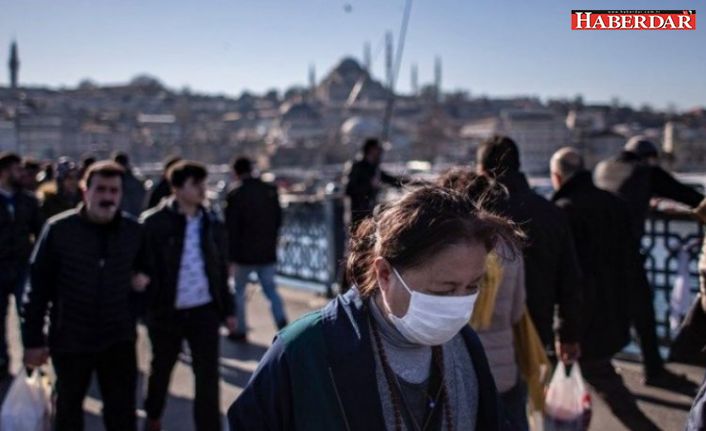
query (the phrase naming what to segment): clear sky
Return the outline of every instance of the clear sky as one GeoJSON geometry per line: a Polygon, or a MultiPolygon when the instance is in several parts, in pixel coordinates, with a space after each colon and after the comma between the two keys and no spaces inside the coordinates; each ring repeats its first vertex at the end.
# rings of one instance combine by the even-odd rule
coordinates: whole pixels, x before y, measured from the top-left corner
{"type": "MultiPolygon", "coordinates": [[[[307,83],[308,65],[315,64],[319,79],[345,55],[361,58],[365,41],[372,44],[374,73],[381,78],[384,62],[382,44],[385,31],[399,32],[405,0],[0,0],[0,58],[5,69],[10,42],[15,36],[19,44],[22,84],[75,85],[85,77],[101,83],[125,82],[137,74],[145,73],[156,76],[172,88],[190,87],[193,91],[237,95],[246,89],[257,92],[307,83]]],[[[672,104],[681,110],[706,103],[706,8],[698,9],[704,2],[664,0],[414,0],[398,88],[404,92],[410,89],[410,64],[418,63],[420,83],[432,82],[434,56],[443,57],[443,90],[466,89],[473,95],[508,96],[572,97],[581,93],[587,101],[608,102],[614,97],[637,106],[648,103],[660,109],[672,104]],[[633,31],[579,32],[570,30],[570,9],[679,9],[697,8],[697,31],[633,31]]],[[[0,72],[0,83],[7,86],[8,76],[0,72]]]]}

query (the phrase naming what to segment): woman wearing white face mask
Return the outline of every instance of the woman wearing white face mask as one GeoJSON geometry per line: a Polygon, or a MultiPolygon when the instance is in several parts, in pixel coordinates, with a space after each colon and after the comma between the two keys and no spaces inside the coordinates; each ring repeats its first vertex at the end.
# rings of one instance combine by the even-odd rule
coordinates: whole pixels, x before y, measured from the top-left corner
{"type": "Polygon", "coordinates": [[[228,413],[231,430],[265,429],[270,430],[495,430],[500,428],[496,390],[480,341],[467,324],[485,268],[486,255],[499,239],[512,243],[518,237],[514,226],[505,219],[477,210],[462,194],[436,187],[425,187],[411,192],[376,213],[375,218],[362,221],[351,240],[348,270],[356,285],[322,310],[309,314],[282,331],[260,364],[249,384],[228,413]]]}

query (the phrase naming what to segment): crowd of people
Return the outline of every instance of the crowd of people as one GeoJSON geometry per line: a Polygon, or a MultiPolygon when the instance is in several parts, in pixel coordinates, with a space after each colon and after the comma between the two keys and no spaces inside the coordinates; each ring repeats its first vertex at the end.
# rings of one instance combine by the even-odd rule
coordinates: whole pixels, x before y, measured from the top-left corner
{"type": "Polygon", "coordinates": [[[197,430],[218,430],[221,426],[219,386],[219,330],[224,325],[234,341],[246,341],[247,327],[243,303],[237,303],[228,285],[229,274],[236,276],[237,297],[242,302],[249,273],[255,271],[271,302],[277,327],[286,327],[287,319],[279,296],[274,287],[277,233],[282,218],[276,189],[253,176],[250,160],[241,157],[233,164],[237,180],[228,196],[226,218],[213,210],[206,200],[207,167],[189,160],[169,160],[162,180],[148,197],[143,182],[133,174],[126,154],[117,154],[110,160],[78,164],[63,157],[38,177],[32,161],[23,161],[17,154],[0,154],[0,275],[2,322],[0,369],[4,377],[10,375],[5,326],[9,295],[14,295],[20,317],[25,366],[34,369],[45,365],[50,357],[56,376],[56,401],[55,426],[57,430],[83,430],[83,402],[93,375],[97,377],[103,401],[103,418],[107,430],[126,431],[136,429],[136,322],[141,319],[148,331],[152,355],[144,406],[147,415],[146,430],[160,430],[171,374],[185,341],[188,345],[195,377],[194,423],[197,430]]]}
{"type": "Polygon", "coordinates": [[[251,161],[241,156],[232,163],[234,183],[226,195],[222,215],[206,199],[207,168],[198,162],[170,158],[159,182],[149,194],[124,153],[107,160],[75,162],[64,157],[45,167],[10,152],[0,156],[0,377],[10,376],[5,327],[10,295],[14,296],[20,318],[25,367],[42,368],[50,358],[56,374],[56,430],[83,430],[83,401],[94,373],[100,386],[106,430],[136,430],[136,324],[140,320],[147,328],[152,354],[145,398],[146,431],[160,431],[172,371],[186,341],[195,378],[193,418],[196,430],[220,430],[219,341],[221,326],[233,342],[247,342],[246,287],[255,275],[269,301],[278,334],[246,388],[228,410],[231,430],[387,429],[391,430],[528,429],[527,400],[542,396],[542,381],[526,371],[527,340],[518,339],[518,327],[527,322],[550,362],[580,363],[586,381],[604,398],[617,417],[631,429],[659,429],[641,412],[610,360],[630,342],[631,327],[637,333],[643,357],[645,384],[689,392],[695,385],[666,369],[658,347],[653,299],[640,246],[651,197],[664,197],[688,205],[697,219],[706,220],[705,197],[659,167],[657,146],[640,136],[630,140],[619,155],[588,171],[578,150],[566,147],[556,152],[549,163],[554,194],[549,201],[532,190],[521,168],[519,147],[509,137],[495,136],[478,146],[475,170],[459,167],[442,174],[435,183],[414,183],[381,170],[383,147],[376,138],[365,141],[360,158],[346,168],[344,190],[349,202],[350,233],[342,294],[322,309],[290,324],[275,283],[278,235],[283,218],[276,187],[259,179],[251,161]],[[377,197],[384,184],[406,189],[400,199],[379,204],[377,197]]]}

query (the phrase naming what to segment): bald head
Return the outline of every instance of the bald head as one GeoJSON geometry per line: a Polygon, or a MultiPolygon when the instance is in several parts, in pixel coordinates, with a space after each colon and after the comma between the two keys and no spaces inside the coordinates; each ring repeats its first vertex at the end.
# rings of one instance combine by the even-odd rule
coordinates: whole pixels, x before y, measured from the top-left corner
{"type": "Polygon", "coordinates": [[[554,153],[550,162],[550,168],[552,184],[555,190],[557,190],[567,181],[577,173],[584,170],[584,164],[582,156],[576,149],[569,147],[563,147],[554,153]]]}

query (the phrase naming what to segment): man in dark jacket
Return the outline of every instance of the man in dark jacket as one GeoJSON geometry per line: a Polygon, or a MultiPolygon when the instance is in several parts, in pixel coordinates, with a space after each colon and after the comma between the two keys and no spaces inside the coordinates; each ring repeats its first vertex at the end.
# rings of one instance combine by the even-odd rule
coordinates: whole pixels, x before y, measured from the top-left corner
{"type": "Polygon", "coordinates": [[[238,328],[228,337],[234,341],[246,341],[247,326],[246,317],[245,291],[251,273],[256,273],[263,290],[270,302],[275,323],[280,329],[288,324],[282,301],[276,290],[275,280],[277,257],[277,246],[279,230],[282,223],[282,213],[276,187],[264,182],[260,178],[253,177],[251,160],[242,157],[235,160],[233,169],[239,184],[228,193],[226,200],[226,225],[228,230],[229,256],[235,281],[238,328]]]}
{"type": "Polygon", "coordinates": [[[91,381],[92,373],[96,372],[103,399],[103,418],[107,431],[128,431],[136,429],[135,402],[137,370],[135,345],[136,331],[132,307],[133,271],[137,269],[142,232],[137,221],[121,214],[118,209],[122,191],[122,168],[112,162],[96,162],[85,174],[82,184],[84,203],[76,209],[48,220],[31,258],[30,281],[23,306],[22,334],[25,366],[35,368],[45,363],[50,353],[57,378],[56,430],[83,430],[83,401],[91,381]],[[48,341],[43,328],[49,311],[48,341]]]}
{"type": "Polygon", "coordinates": [[[170,183],[167,177],[167,173],[172,166],[182,160],[180,157],[171,157],[165,162],[163,174],[156,186],[150,192],[146,208],[152,208],[157,206],[163,198],[170,196],[172,192],[170,183]]]}
{"type": "Polygon", "coordinates": [[[127,154],[122,152],[118,152],[113,156],[113,160],[122,166],[125,171],[124,182],[124,187],[123,198],[121,204],[121,209],[126,212],[136,217],[140,215],[144,209],[146,192],[145,186],[143,181],[135,175],[130,164],[129,158],[127,154]]]}
{"type": "Polygon", "coordinates": [[[634,256],[637,252],[630,240],[630,214],[625,202],[609,193],[594,186],[590,171],[585,170],[582,157],[573,148],[563,148],[554,154],[550,163],[551,180],[555,191],[552,200],[567,216],[572,232],[583,277],[582,281],[583,293],[581,335],[582,360],[608,360],[629,343],[629,319],[625,314],[634,282],[634,256]]]}
{"type": "Polygon", "coordinates": [[[383,151],[382,145],[378,139],[370,138],[365,141],[362,150],[362,157],[346,167],[346,173],[345,194],[349,197],[350,213],[350,224],[353,229],[363,219],[371,215],[377,202],[377,196],[383,184],[387,184],[396,187],[400,187],[400,180],[384,172],[380,167],[383,151]]]}
{"type": "MultiPolygon", "coordinates": [[[[631,229],[634,246],[639,249],[644,231],[651,198],[658,197],[669,199],[694,207],[704,207],[703,202],[704,196],[692,188],[680,183],[671,175],[657,165],[658,155],[657,147],[649,140],[639,136],[629,140],[626,144],[623,152],[616,157],[600,162],[594,172],[595,184],[600,188],[610,192],[625,200],[628,204],[631,212],[631,229]]],[[[654,296],[644,268],[645,258],[644,254],[638,264],[637,282],[631,307],[633,323],[638,334],[643,357],[645,373],[645,384],[670,387],[678,383],[680,379],[666,369],[658,347],[654,306],[654,296]]]]}
{"type": "Polygon", "coordinates": [[[504,136],[494,136],[481,144],[477,151],[477,171],[492,176],[508,189],[509,197],[507,215],[524,229],[528,238],[528,244],[523,251],[525,266],[525,283],[528,309],[542,341],[550,350],[556,345],[557,356],[567,363],[579,357],[581,295],[580,272],[569,224],[564,213],[550,202],[532,191],[526,178],[520,170],[519,150],[513,140],[504,136]],[[558,322],[556,343],[553,329],[555,309],[558,304],[558,322]]]}
{"type": "Polygon", "coordinates": [[[630,320],[627,312],[634,288],[638,250],[634,247],[630,232],[631,222],[627,202],[594,186],[591,173],[585,169],[582,157],[575,149],[566,147],[556,152],[550,162],[551,181],[555,191],[552,201],[565,212],[570,224],[583,277],[582,282],[583,294],[581,331],[580,335],[582,372],[584,377],[596,390],[617,417],[630,429],[651,430],[658,429],[639,409],[632,394],[627,389],[611,364],[612,357],[626,346],[630,339],[630,320]]]}
{"type": "Polygon", "coordinates": [[[21,303],[22,289],[26,276],[27,262],[31,253],[33,243],[39,235],[41,224],[37,200],[29,193],[22,190],[23,171],[20,156],[10,153],[0,153],[0,381],[8,376],[9,359],[6,340],[6,324],[9,295],[14,294],[17,305],[21,303]]]}
{"type": "MultiPolygon", "coordinates": [[[[57,162],[55,170],[56,176],[55,189],[39,193],[42,195],[41,202],[41,215],[44,221],[62,212],[74,209],[81,201],[81,195],[79,187],[81,176],[78,166],[70,159],[63,157],[57,162]]],[[[47,184],[41,189],[48,189],[47,184]]]]}
{"type": "Polygon", "coordinates": [[[38,175],[40,174],[42,166],[39,162],[33,159],[29,158],[24,158],[22,162],[23,171],[22,182],[22,189],[30,193],[36,193],[37,189],[39,185],[38,180],[38,175]]]}
{"type": "Polygon", "coordinates": [[[156,207],[143,214],[148,284],[146,292],[146,321],[152,346],[153,355],[145,405],[148,420],[146,431],[161,431],[160,419],[164,409],[171,373],[185,340],[189,343],[195,379],[194,417],[197,431],[220,431],[219,388],[219,330],[221,322],[226,322],[231,331],[235,329],[235,319],[233,315],[233,299],[227,284],[227,250],[224,227],[215,215],[203,206],[206,196],[206,167],[193,162],[182,161],[172,166],[168,174],[174,197],[163,201],[156,207]]]}

